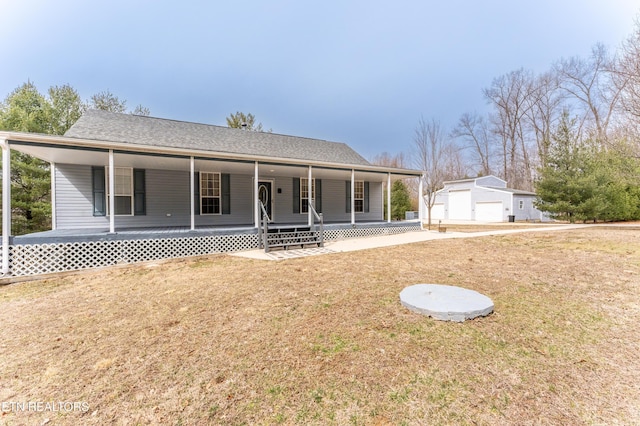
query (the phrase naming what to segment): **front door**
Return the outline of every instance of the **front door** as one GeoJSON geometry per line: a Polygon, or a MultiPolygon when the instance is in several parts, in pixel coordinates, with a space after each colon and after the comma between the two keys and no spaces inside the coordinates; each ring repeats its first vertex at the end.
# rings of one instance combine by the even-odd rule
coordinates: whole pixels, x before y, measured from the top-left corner
{"type": "MultiPolygon", "coordinates": [[[[258,186],[258,198],[262,203],[265,207],[268,217],[273,220],[272,207],[273,202],[272,191],[272,181],[259,181],[258,186]]],[[[261,209],[260,212],[260,216],[262,219],[263,214],[261,209]]]]}

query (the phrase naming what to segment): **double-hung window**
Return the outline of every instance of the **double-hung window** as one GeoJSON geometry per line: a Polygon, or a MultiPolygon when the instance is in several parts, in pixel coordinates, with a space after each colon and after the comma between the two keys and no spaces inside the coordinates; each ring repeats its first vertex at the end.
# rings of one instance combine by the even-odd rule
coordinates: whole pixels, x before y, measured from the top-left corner
{"type": "MultiPolygon", "coordinates": [[[[133,215],[134,196],[133,185],[133,168],[128,168],[116,167],[114,170],[115,175],[114,184],[114,212],[116,216],[123,215],[133,215]]],[[[105,168],[107,200],[109,198],[110,192],[109,169],[105,168]]],[[[109,210],[110,206],[107,202],[107,214],[111,214],[109,210]]]]}
{"type": "Polygon", "coordinates": [[[364,202],[365,196],[364,181],[354,181],[354,210],[356,213],[360,213],[364,212],[364,202]]]}
{"type": "MultiPolygon", "coordinates": [[[[300,213],[308,213],[309,191],[309,182],[308,178],[300,178],[300,213]]],[[[316,200],[316,191],[315,178],[313,177],[311,185],[311,199],[316,200]]]]}
{"type": "Polygon", "coordinates": [[[214,215],[221,214],[221,177],[220,173],[208,172],[200,172],[200,214],[205,215],[214,215]]]}

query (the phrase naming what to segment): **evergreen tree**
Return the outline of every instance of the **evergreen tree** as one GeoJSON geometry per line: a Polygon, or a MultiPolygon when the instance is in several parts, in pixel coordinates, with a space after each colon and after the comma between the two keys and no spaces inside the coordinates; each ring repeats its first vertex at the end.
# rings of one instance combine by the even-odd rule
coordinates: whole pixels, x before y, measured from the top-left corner
{"type": "Polygon", "coordinates": [[[579,221],[603,220],[610,221],[640,219],[640,187],[638,183],[640,169],[639,160],[622,150],[601,147],[590,142],[580,141],[575,132],[575,120],[571,120],[566,113],[562,116],[559,126],[553,135],[546,166],[540,169],[540,176],[536,183],[536,189],[538,197],[537,206],[540,210],[548,212],[555,218],[572,222],[579,221]]]}
{"type": "MultiPolygon", "coordinates": [[[[12,213],[14,233],[19,234],[50,229],[50,217],[51,213],[50,198],[50,174],[48,164],[40,160],[16,151],[11,151],[11,183],[12,213]]],[[[50,120],[52,112],[51,107],[45,97],[40,94],[34,84],[29,81],[16,89],[8,96],[0,108],[0,129],[37,133],[50,133],[52,128],[50,120]]]]}
{"type": "MultiPolygon", "coordinates": [[[[237,112],[234,114],[230,114],[226,119],[228,127],[233,128],[243,129],[252,131],[263,132],[263,128],[262,123],[256,123],[254,115],[250,113],[246,114],[242,112],[237,112]]],[[[273,130],[269,129],[267,132],[271,132],[273,130]]]]}
{"type": "Polygon", "coordinates": [[[406,211],[411,210],[411,201],[408,189],[403,181],[399,180],[393,183],[391,190],[391,213],[392,219],[396,220],[400,220],[404,219],[406,211]]]}
{"type": "MultiPolygon", "coordinates": [[[[62,135],[78,120],[87,107],[75,89],[68,85],[50,87],[48,94],[48,98],[42,95],[33,83],[29,81],[13,91],[0,105],[0,130],[62,135]]],[[[51,227],[50,176],[49,164],[31,156],[11,150],[11,166],[12,230],[14,235],[47,230],[51,227]]],[[[92,96],[89,106],[95,108],[117,112],[125,112],[127,102],[106,91],[92,96]]],[[[149,116],[149,109],[139,105],[132,113],[149,116]]]]}

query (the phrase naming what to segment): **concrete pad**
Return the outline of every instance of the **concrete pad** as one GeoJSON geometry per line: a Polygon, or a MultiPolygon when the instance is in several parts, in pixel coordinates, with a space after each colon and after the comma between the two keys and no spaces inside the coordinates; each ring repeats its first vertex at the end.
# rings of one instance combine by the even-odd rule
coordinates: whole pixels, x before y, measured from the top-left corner
{"type": "MultiPolygon", "coordinates": [[[[443,239],[474,238],[493,235],[503,235],[515,233],[555,231],[582,228],[593,225],[573,224],[571,225],[553,225],[542,227],[538,227],[527,229],[512,229],[496,230],[480,232],[452,232],[440,233],[436,230],[430,231],[415,231],[398,234],[363,237],[331,241],[325,241],[325,251],[319,251],[312,254],[321,254],[347,252],[385,247],[443,239]]],[[[263,250],[254,249],[239,252],[229,253],[230,255],[255,259],[266,260],[281,260],[292,257],[302,257],[300,256],[283,256],[271,255],[263,250]]]]}
{"type": "Polygon", "coordinates": [[[429,316],[437,320],[461,322],[481,316],[485,316],[493,312],[494,305],[491,299],[475,291],[454,286],[434,284],[417,284],[405,288],[400,293],[401,304],[412,311],[429,316]]]}

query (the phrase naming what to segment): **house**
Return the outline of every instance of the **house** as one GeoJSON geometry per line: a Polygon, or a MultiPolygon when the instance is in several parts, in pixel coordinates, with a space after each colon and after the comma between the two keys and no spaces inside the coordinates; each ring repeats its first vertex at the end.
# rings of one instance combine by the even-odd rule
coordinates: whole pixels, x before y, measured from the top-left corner
{"type": "MultiPolygon", "coordinates": [[[[436,193],[434,204],[431,211],[431,220],[455,220],[489,222],[524,221],[545,221],[549,220],[546,215],[535,207],[534,202],[536,198],[536,193],[508,188],[506,181],[492,175],[488,176],[457,180],[444,182],[444,187],[436,193]]],[[[423,199],[423,211],[422,218],[427,219],[428,212],[423,199]]]]}
{"type": "Polygon", "coordinates": [[[58,256],[73,269],[125,262],[255,248],[261,244],[259,233],[265,214],[272,230],[280,228],[313,230],[319,218],[327,225],[326,239],[400,232],[417,224],[399,226],[390,222],[390,194],[385,211],[384,190],[393,180],[420,177],[421,171],[374,166],[344,143],[149,117],[89,110],[62,137],[0,131],[0,141],[3,151],[3,212],[11,211],[9,193],[10,149],[25,153],[51,163],[52,231],[11,238],[10,215],[3,215],[3,273],[15,275],[59,270],[58,266],[40,267],[58,256]],[[25,260],[37,247],[40,251],[37,259],[25,260]],[[87,261],[78,265],[74,250],[87,261]],[[19,267],[30,269],[19,273],[19,267]]]}

